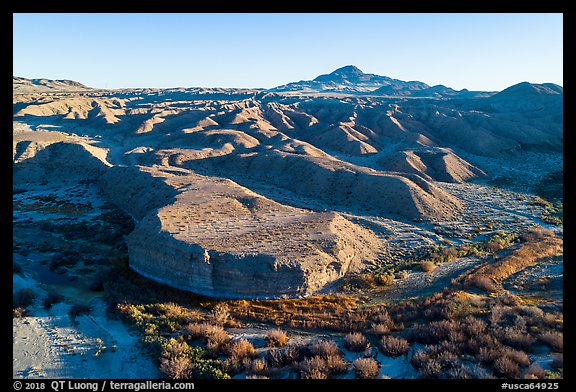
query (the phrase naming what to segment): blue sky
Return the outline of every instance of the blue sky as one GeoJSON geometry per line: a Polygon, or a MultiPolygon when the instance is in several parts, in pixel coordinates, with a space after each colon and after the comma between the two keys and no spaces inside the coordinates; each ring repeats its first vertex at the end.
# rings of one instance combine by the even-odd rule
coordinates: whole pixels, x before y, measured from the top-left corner
{"type": "Polygon", "coordinates": [[[418,80],[432,85],[443,84],[457,89],[486,90],[500,90],[522,81],[538,83],[549,82],[563,85],[563,14],[13,14],[13,75],[31,78],[72,79],[93,87],[108,88],[133,87],[271,87],[294,81],[307,80],[345,65],[352,64],[367,72],[405,80],[418,80]]]}

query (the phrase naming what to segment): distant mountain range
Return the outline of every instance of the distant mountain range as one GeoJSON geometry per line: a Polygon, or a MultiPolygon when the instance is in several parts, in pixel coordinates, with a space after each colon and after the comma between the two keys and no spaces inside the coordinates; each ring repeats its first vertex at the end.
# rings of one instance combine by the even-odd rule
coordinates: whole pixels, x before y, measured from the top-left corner
{"type": "MultiPolygon", "coordinates": [[[[378,97],[393,97],[453,99],[492,98],[492,102],[522,97],[527,98],[534,98],[546,96],[557,96],[562,99],[563,87],[552,83],[537,84],[522,82],[505,89],[500,92],[492,91],[471,91],[467,89],[458,90],[442,85],[430,86],[424,82],[416,81],[404,81],[374,74],[365,73],[353,65],[347,65],[327,74],[323,74],[312,80],[295,82],[275,87],[264,91],[272,93],[310,94],[320,93],[322,94],[333,93],[349,94],[378,97]]],[[[93,89],[78,82],[70,80],[30,79],[19,77],[13,77],[13,93],[22,93],[90,90],[93,89]]],[[[225,93],[230,89],[217,88],[207,89],[200,88],[204,94],[225,93]]],[[[197,88],[181,88],[177,89],[163,89],[186,94],[197,88]]],[[[244,92],[263,91],[258,89],[246,90],[244,92]]],[[[150,93],[159,89],[144,89],[150,93]]]]}
{"type": "Polygon", "coordinates": [[[13,77],[13,91],[20,93],[50,91],[69,91],[86,90],[90,88],[78,82],[70,80],[61,80],[39,79],[30,79],[19,77],[13,77]]]}
{"type": "Polygon", "coordinates": [[[470,91],[466,89],[458,90],[442,85],[429,86],[428,84],[418,81],[404,81],[374,74],[365,73],[353,65],[347,65],[328,74],[321,75],[312,80],[295,82],[273,88],[268,91],[275,92],[315,93],[348,93],[379,96],[426,98],[485,98],[493,96],[520,95],[563,94],[563,87],[549,83],[538,85],[524,82],[504,90],[500,93],[487,91],[470,91]]]}

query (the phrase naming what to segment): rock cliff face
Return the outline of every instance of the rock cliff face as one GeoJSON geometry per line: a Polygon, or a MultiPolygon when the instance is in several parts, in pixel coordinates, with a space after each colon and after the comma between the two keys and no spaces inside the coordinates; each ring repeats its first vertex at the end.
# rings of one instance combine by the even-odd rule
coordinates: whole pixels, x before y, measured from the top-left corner
{"type": "Polygon", "coordinates": [[[231,181],[202,176],[183,169],[141,168],[114,168],[102,177],[103,186],[112,200],[125,200],[119,204],[134,216],[141,219],[127,239],[131,268],[143,275],[165,284],[204,295],[229,298],[270,298],[308,295],[317,291],[329,283],[362,266],[364,262],[374,261],[380,248],[379,241],[372,232],[350,222],[334,212],[314,213],[280,204],[265,198],[231,181]]]}

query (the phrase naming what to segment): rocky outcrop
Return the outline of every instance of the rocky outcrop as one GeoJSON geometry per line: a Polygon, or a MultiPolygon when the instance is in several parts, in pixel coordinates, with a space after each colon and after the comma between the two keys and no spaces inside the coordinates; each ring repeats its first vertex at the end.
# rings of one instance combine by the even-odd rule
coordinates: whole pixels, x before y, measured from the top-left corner
{"type": "MultiPolygon", "coordinates": [[[[381,244],[373,233],[350,222],[334,212],[315,213],[283,205],[263,197],[231,181],[202,176],[182,170],[169,172],[159,168],[142,168],[139,176],[134,173],[134,169],[116,168],[113,175],[107,173],[103,178],[110,196],[117,200],[128,192],[122,187],[144,189],[146,194],[157,193],[162,196],[167,189],[177,189],[173,201],[157,209],[153,206],[165,197],[152,198],[143,203],[127,202],[125,208],[136,216],[140,216],[147,205],[151,210],[137,224],[135,230],[127,238],[131,268],[149,278],[171,286],[205,295],[229,298],[268,298],[302,296],[316,292],[351,271],[357,270],[366,262],[375,260],[381,244]],[[165,185],[150,185],[156,181],[165,185]]],[[[134,200],[142,200],[144,192],[134,200]]]]}

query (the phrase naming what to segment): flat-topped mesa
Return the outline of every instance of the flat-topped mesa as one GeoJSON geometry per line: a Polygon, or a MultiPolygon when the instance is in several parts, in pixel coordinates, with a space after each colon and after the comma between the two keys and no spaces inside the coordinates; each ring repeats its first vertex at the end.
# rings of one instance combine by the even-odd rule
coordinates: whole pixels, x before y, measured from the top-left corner
{"type": "MultiPolygon", "coordinates": [[[[131,268],[150,279],[174,287],[203,295],[226,298],[271,298],[304,296],[316,292],[351,271],[359,270],[363,262],[374,261],[381,243],[372,232],[354,224],[333,212],[316,213],[283,205],[263,197],[231,181],[202,176],[182,170],[176,175],[163,169],[142,167],[140,175],[160,181],[165,185],[158,187],[146,187],[146,193],[168,186],[179,191],[166,206],[152,210],[138,222],[134,231],[127,238],[131,268]]],[[[108,185],[109,193],[126,194],[118,168],[114,183],[108,185]]],[[[134,170],[126,170],[126,175],[134,182],[134,170]]],[[[135,209],[142,212],[139,205],[135,209]]]]}

